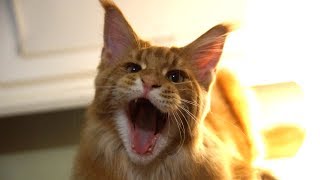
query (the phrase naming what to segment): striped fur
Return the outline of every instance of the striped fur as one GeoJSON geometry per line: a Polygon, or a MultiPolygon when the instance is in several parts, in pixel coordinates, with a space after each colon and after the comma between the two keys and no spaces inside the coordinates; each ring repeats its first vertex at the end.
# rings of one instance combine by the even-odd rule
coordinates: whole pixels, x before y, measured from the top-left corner
{"type": "MultiPolygon", "coordinates": [[[[105,43],[95,83],[96,89],[94,100],[88,109],[87,118],[73,172],[72,180],[104,180],[108,179],[117,180],[127,179],[131,180],[181,180],[189,179],[191,180],[204,179],[231,180],[229,179],[249,180],[259,179],[259,173],[252,167],[253,155],[253,147],[248,126],[247,117],[241,112],[246,108],[233,103],[245,100],[240,86],[232,74],[222,69],[216,73],[216,61],[209,67],[205,66],[205,71],[194,58],[203,56],[197,54],[197,48],[210,47],[210,49],[205,49],[208,56],[219,59],[220,55],[211,53],[221,53],[228,28],[222,25],[217,26],[186,47],[180,48],[157,47],[139,39],[128,24],[123,18],[119,9],[111,2],[107,0],[100,0],[106,11],[106,21],[110,18],[122,18],[118,22],[124,22],[119,25],[127,28],[122,32],[120,28],[115,31],[109,29],[105,30],[105,43]],[[129,101],[142,96],[148,98],[153,105],[163,112],[168,114],[168,124],[158,138],[152,155],[144,156],[138,155],[131,151],[130,142],[130,128],[127,122],[126,109],[129,101]],[[185,81],[178,83],[171,83],[166,76],[169,71],[177,69],[185,73],[185,81]],[[141,71],[134,73],[127,73],[127,63],[135,63],[142,67],[141,71]],[[158,87],[145,94],[143,83],[146,78],[158,87]],[[216,44],[208,46],[207,43],[215,40],[213,35],[220,39],[216,44]],[[108,34],[115,33],[116,42],[108,34]],[[222,49],[209,50],[218,46],[222,49]],[[213,84],[215,75],[218,82],[213,84]],[[235,95],[235,90],[240,93],[235,95]],[[211,38],[209,42],[207,35],[211,38]]],[[[111,29],[114,24],[109,24],[111,29]]]]}

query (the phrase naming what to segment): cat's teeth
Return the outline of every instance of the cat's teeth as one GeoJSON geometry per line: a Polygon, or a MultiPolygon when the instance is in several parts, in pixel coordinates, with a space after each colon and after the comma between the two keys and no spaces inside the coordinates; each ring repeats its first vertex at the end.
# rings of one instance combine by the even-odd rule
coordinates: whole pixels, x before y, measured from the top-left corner
{"type": "Polygon", "coordinates": [[[134,103],[137,103],[138,99],[136,99],[135,98],[134,103]]]}
{"type": "Polygon", "coordinates": [[[131,146],[134,150],[135,147],[133,143],[131,146]]]}
{"type": "Polygon", "coordinates": [[[150,153],[152,150],[152,148],[150,146],[148,150],[150,153]]]}

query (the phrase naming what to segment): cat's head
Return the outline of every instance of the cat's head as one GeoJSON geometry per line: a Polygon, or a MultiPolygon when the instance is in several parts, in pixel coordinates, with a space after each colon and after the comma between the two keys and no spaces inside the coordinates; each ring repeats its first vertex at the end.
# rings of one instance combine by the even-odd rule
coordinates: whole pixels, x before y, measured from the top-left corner
{"type": "Polygon", "coordinates": [[[141,40],[134,32],[118,8],[112,3],[106,0],[101,0],[106,12],[105,16],[104,43],[99,71],[96,80],[96,93],[94,102],[96,113],[101,121],[109,127],[114,127],[123,147],[132,161],[138,164],[145,164],[179,150],[183,146],[192,143],[192,138],[204,112],[206,93],[209,89],[214,77],[215,69],[221,55],[228,28],[224,25],[219,25],[214,27],[190,44],[181,48],[173,48],[152,46],[141,40]]]}

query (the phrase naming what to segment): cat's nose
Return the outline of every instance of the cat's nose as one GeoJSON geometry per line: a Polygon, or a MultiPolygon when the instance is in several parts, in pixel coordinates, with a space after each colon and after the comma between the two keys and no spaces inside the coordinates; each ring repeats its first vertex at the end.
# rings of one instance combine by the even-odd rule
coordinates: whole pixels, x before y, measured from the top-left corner
{"type": "Polygon", "coordinates": [[[160,84],[156,77],[152,76],[149,75],[148,77],[148,75],[146,76],[141,77],[141,81],[142,81],[144,87],[147,88],[158,88],[162,86],[160,84]]]}

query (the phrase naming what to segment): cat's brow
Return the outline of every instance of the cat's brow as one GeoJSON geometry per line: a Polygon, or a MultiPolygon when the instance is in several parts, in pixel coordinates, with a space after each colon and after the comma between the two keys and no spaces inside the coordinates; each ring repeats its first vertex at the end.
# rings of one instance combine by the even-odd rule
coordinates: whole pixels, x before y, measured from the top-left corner
{"type": "Polygon", "coordinates": [[[135,59],[140,62],[141,60],[142,55],[142,51],[137,51],[135,54],[135,59]]]}
{"type": "Polygon", "coordinates": [[[141,59],[140,57],[141,61],[145,61],[146,59],[147,54],[147,50],[145,48],[143,51],[142,49],[141,59]]]}
{"type": "Polygon", "coordinates": [[[174,51],[173,52],[170,48],[162,47],[149,47],[147,48],[141,49],[137,51],[133,54],[135,60],[139,62],[143,62],[144,63],[149,64],[150,62],[149,58],[160,58],[166,60],[161,64],[166,67],[168,66],[172,66],[175,67],[179,66],[180,61],[181,57],[174,51]]]}
{"type": "Polygon", "coordinates": [[[172,60],[169,61],[171,65],[175,67],[178,66],[179,61],[180,57],[175,54],[172,56],[172,60]]]}

